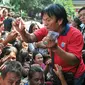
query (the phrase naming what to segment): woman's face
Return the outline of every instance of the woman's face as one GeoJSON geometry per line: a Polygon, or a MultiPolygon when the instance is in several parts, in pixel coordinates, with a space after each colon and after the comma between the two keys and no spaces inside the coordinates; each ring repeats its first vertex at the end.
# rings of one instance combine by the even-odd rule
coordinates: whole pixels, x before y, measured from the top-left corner
{"type": "Polygon", "coordinates": [[[40,28],[36,25],[34,25],[32,29],[33,31],[33,32],[37,30],[38,29],[40,28]]]}
{"type": "Polygon", "coordinates": [[[79,13],[79,17],[82,23],[85,24],[85,9],[83,10],[79,13]]]}
{"type": "Polygon", "coordinates": [[[34,62],[37,64],[42,64],[43,62],[43,57],[40,53],[36,55],[35,58],[34,62]]]}

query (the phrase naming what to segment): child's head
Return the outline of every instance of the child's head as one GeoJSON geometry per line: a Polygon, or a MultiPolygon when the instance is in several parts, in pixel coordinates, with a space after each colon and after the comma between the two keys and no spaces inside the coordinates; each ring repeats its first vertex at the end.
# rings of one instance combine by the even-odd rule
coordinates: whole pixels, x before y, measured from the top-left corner
{"type": "Polygon", "coordinates": [[[38,29],[39,29],[39,27],[37,23],[31,23],[30,27],[29,28],[29,33],[32,33],[38,29]]]}

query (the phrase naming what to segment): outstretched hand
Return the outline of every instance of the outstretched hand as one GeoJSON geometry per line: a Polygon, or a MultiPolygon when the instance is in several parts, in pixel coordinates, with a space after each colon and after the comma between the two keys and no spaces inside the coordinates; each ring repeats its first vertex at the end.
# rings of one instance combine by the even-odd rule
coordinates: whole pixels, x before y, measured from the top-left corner
{"type": "Polygon", "coordinates": [[[14,30],[18,31],[20,33],[24,31],[25,29],[25,24],[24,20],[20,17],[18,18],[17,19],[13,21],[12,25],[14,30]]]}
{"type": "Polygon", "coordinates": [[[55,64],[55,69],[53,69],[53,70],[57,76],[61,79],[63,77],[62,68],[62,67],[57,64],[55,64]]]}
{"type": "Polygon", "coordinates": [[[8,35],[5,40],[7,43],[12,41],[15,40],[18,34],[17,32],[13,30],[14,31],[11,31],[8,35]]]}

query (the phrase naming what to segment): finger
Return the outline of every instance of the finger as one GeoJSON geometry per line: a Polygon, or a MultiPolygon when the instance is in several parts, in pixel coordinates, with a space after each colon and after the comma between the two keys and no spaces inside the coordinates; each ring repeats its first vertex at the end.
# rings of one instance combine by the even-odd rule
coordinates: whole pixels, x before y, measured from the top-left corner
{"type": "Polygon", "coordinates": [[[2,70],[6,68],[6,65],[4,64],[2,64],[0,68],[0,70],[2,70]]]}
{"type": "Polygon", "coordinates": [[[60,65],[56,64],[55,65],[56,70],[58,70],[59,66],[60,65]]]}
{"type": "Polygon", "coordinates": [[[53,71],[57,74],[56,70],[54,68],[53,71]]]}
{"type": "Polygon", "coordinates": [[[57,64],[55,64],[56,69],[57,68],[57,64]]]}
{"type": "Polygon", "coordinates": [[[63,67],[59,66],[60,70],[62,70],[62,68],[63,67]]]}
{"type": "Polygon", "coordinates": [[[21,21],[20,19],[22,25],[25,25],[25,23],[23,19],[21,17],[21,21]]]}
{"type": "Polygon", "coordinates": [[[5,65],[0,69],[3,70],[6,68],[6,65],[5,65]]]}

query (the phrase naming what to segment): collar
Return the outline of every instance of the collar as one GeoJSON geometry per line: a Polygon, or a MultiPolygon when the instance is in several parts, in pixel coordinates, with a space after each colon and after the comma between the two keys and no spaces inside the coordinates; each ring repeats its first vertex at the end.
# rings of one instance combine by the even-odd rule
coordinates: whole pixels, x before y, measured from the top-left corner
{"type": "Polygon", "coordinates": [[[66,24],[66,25],[61,33],[61,35],[65,36],[68,32],[70,28],[69,24],[66,24]]]}

